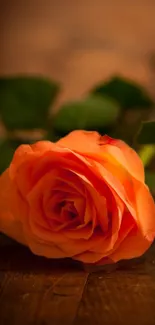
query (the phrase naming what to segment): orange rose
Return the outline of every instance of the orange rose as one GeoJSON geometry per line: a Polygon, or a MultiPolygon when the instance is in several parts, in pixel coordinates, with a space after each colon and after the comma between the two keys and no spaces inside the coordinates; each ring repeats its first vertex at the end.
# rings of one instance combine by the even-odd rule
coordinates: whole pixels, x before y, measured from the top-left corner
{"type": "Polygon", "coordinates": [[[127,259],[139,256],[147,250],[155,236],[155,207],[154,202],[147,187],[144,183],[144,171],[142,163],[136,153],[122,141],[113,139],[106,136],[101,136],[96,132],[74,131],[56,143],[42,141],[32,145],[22,145],[16,151],[10,167],[4,172],[0,179],[0,230],[11,237],[30,247],[33,253],[51,258],[60,258],[69,257],[87,263],[105,263],[116,262],[121,259],[127,259]]]}

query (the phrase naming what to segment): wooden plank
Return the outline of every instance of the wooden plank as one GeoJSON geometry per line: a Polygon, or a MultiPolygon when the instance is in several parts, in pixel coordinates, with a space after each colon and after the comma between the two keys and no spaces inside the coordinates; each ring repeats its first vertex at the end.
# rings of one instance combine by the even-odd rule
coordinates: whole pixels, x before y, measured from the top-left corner
{"type": "Polygon", "coordinates": [[[86,273],[82,272],[70,273],[64,274],[59,272],[58,274],[44,275],[46,274],[27,274],[15,273],[7,274],[8,280],[4,287],[0,297],[0,325],[12,325],[21,324],[25,325],[34,324],[40,325],[47,324],[45,325],[51,324],[58,325],[63,323],[68,325],[73,323],[83,291],[87,277],[86,273]]]}
{"type": "Polygon", "coordinates": [[[72,323],[76,315],[77,311],[87,279],[88,274],[80,269],[79,264],[69,260],[50,260],[35,256],[26,248],[22,246],[12,242],[5,237],[1,237],[0,254],[0,325],[15,325],[20,324],[24,325],[35,324],[37,325],[50,324],[58,325],[63,323],[68,325],[72,323]]]}
{"type": "Polygon", "coordinates": [[[87,274],[83,272],[79,273],[80,272],[69,273],[65,276],[55,285],[53,289],[47,290],[42,297],[40,306],[38,311],[37,309],[36,319],[36,323],[34,324],[41,325],[45,324],[48,325],[54,324],[55,325],[71,325],[75,319],[79,304],[81,300],[83,292],[87,279],[87,274]]]}
{"type": "Polygon", "coordinates": [[[53,286],[56,279],[55,277],[51,276],[46,277],[45,275],[41,275],[39,274],[34,276],[34,274],[24,274],[15,273],[11,274],[8,274],[8,280],[1,295],[0,302],[0,324],[4,325],[8,325],[23,324],[23,325],[30,324],[34,322],[35,314],[40,296],[44,292],[44,288],[51,286],[53,286]]]}
{"type": "Polygon", "coordinates": [[[115,271],[111,272],[111,268],[106,267],[104,270],[91,274],[87,282],[88,273],[84,273],[78,268],[78,264],[73,264],[70,260],[56,261],[46,259],[34,256],[29,250],[19,245],[9,245],[9,241],[6,246],[1,247],[0,254],[0,273],[0,325],[7,325],[25,324],[46,325],[51,324],[58,325],[62,324],[71,325],[71,324],[78,325],[87,324],[98,325],[102,324],[109,325],[120,325],[126,323],[127,325],[141,323],[141,325],[154,325],[155,315],[155,246],[152,246],[148,253],[138,260],[119,263],[115,271]]]}
{"type": "Polygon", "coordinates": [[[125,325],[123,324],[131,325],[135,325],[139,324],[144,325],[155,325],[155,248],[152,249],[141,259],[137,261],[124,262],[119,264],[118,269],[111,273],[103,271],[90,275],[87,286],[80,305],[74,325],[83,325],[87,324],[92,325],[125,325]]]}

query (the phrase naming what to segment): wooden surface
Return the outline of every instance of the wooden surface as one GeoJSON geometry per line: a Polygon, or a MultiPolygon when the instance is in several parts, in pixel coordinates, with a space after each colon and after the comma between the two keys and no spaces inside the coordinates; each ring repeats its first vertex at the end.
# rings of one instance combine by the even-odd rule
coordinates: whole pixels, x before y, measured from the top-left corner
{"type": "Polygon", "coordinates": [[[95,273],[90,272],[90,270],[84,271],[81,264],[73,262],[69,260],[49,260],[32,255],[26,248],[6,240],[0,235],[0,325],[15,325],[19,324],[26,325],[87,325],[121,325],[125,324],[130,325],[155,325],[155,245],[140,259],[132,261],[122,262],[112,268],[107,267],[95,273]]]}

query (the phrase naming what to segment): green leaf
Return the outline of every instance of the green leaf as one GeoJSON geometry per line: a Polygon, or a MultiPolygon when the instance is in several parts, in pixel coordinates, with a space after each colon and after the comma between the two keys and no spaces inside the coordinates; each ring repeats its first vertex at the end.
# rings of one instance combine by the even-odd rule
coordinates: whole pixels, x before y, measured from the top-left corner
{"type": "Polygon", "coordinates": [[[155,121],[151,121],[149,122],[143,122],[141,126],[140,130],[136,138],[137,142],[140,144],[155,144],[155,121]]]}
{"type": "Polygon", "coordinates": [[[45,79],[33,76],[16,76],[18,77],[2,78],[0,80],[0,110],[1,118],[7,129],[13,130],[14,129],[23,129],[42,128],[46,128],[49,115],[49,109],[51,105],[55,99],[59,89],[58,85],[55,83],[45,79]]]}
{"type": "Polygon", "coordinates": [[[92,90],[91,93],[95,94],[106,95],[118,101],[122,108],[127,109],[148,108],[153,105],[153,101],[152,100],[145,90],[139,85],[127,79],[116,76],[117,77],[114,77],[110,80],[106,82],[99,85],[92,90]]]}
{"type": "Polygon", "coordinates": [[[117,120],[120,112],[120,108],[118,104],[113,100],[106,97],[95,96],[91,96],[82,100],[69,102],[62,105],[62,106],[58,112],[55,116],[53,120],[53,125],[52,123],[53,128],[56,133],[66,134],[71,131],[76,129],[95,130],[102,132],[106,128],[112,126],[117,120]]]}
{"type": "Polygon", "coordinates": [[[143,163],[143,164],[145,167],[149,165],[153,159],[153,158],[155,155],[155,145],[144,145],[139,151],[138,153],[143,163]]]}
{"type": "Polygon", "coordinates": [[[148,186],[149,187],[151,192],[154,194],[155,194],[155,172],[151,171],[146,171],[145,174],[145,181],[148,186]]]}

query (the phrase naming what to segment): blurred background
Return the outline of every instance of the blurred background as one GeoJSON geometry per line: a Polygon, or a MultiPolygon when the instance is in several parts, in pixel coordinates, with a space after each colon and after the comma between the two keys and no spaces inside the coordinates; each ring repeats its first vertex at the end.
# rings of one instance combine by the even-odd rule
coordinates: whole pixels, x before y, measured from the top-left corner
{"type": "MultiPolygon", "coordinates": [[[[15,149],[23,142],[30,143],[39,139],[48,139],[54,141],[75,129],[95,130],[124,140],[138,151],[140,145],[152,145],[141,156],[146,166],[155,154],[155,124],[145,125],[137,145],[134,140],[143,120],[153,120],[155,115],[155,0],[56,0],[0,0],[0,137],[0,173],[9,165],[15,149]]],[[[155,172],[153,186],[155,192],[155,172]]]]}
{"type": "Polygon", "coordinates": [[[48,76],[55,80],[60,81],[63,87],[59,101],[61,102],[65,100],[77,98],[82,95],[96,83],[114,74],[120,73],[139,82],[144,84],[151,92],[155,91],[152,82],[152,78],[154,78],[154,72],[152,68],[152,58],[155,52],[155,0],[70,0],[0,0],[0,75],[14,74],[19,73],[35,73],[48,76]]]}

